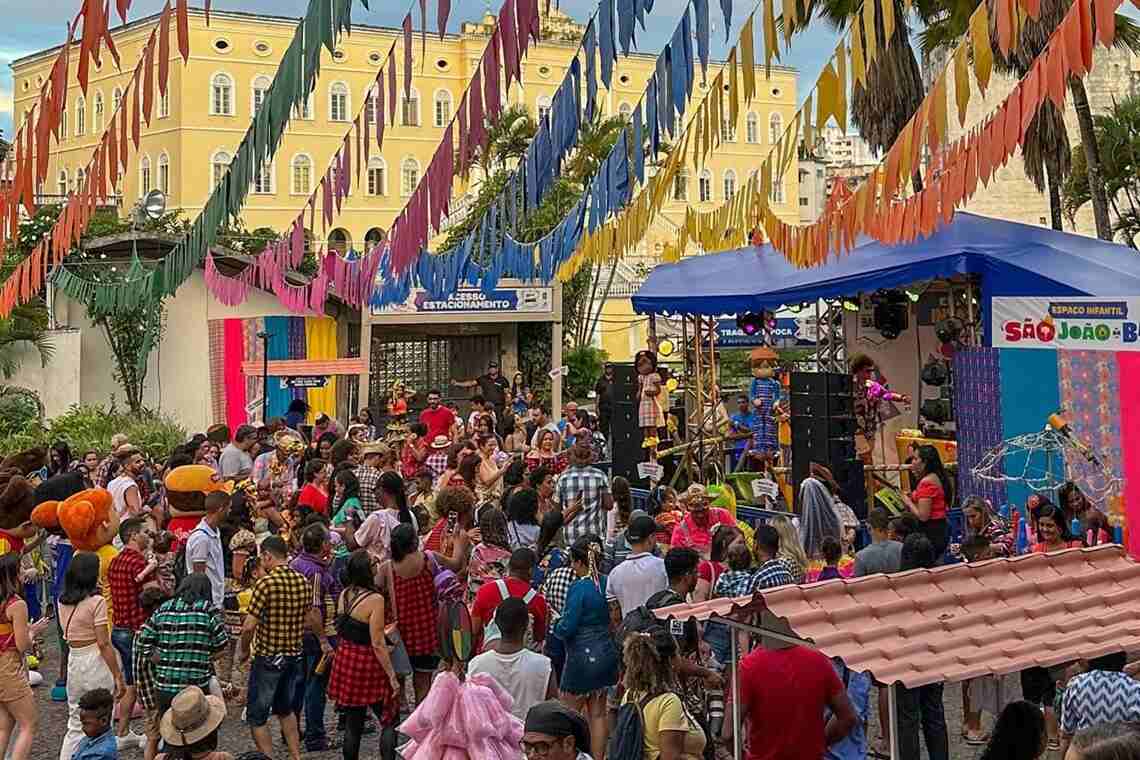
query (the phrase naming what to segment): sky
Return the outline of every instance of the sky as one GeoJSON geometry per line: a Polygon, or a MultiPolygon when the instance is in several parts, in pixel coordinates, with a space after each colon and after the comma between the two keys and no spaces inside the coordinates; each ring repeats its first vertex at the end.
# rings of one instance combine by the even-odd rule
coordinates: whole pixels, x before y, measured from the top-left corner
{"type": "MultiPolygon", "coordinates": [[[[66,34],[66,22],[73,19],[81,0],[0,0],[0,17],[7,18],[9,23],[0,26],[0,128],[6,138],[12,137],[12,80],[10,64],[15,59],[62,42],[66,34]]],[[[820,22],[815,28],[794,39],[792,49],[783,62],[799,70],[800,99],[815,80],[837,42],[837,34],[820,22]]],[[[671,35],[687,0],[657,0],[647,23],[646,32],[638,37],[639,51],[649,53],[659,52],[671,35]]],[[[300,16],[307,3],[303,0],[214,0],[212,7],[221,10],[236,10],[300,16]]],[[[389,0],[373,0],[371,12],[358,3],[353,10],[353,21],[373,25],[398,26],[406,10],[403,4],[389,0]]],[[[456,31],[461,21],[481,17],[488,4],[482,0],[453,0],[449,30],[456,31]]],[[[712,55],[718,58],[727,53],[728,47],[724,42],[724,25],[718,2],[710,2],[710,14],[712,21],[712,55]]],[[[587,19],[597,6],[596,0],[562,0],[561,9],[581,22],[587,19]]],[[[736,0],[731,35],[732,42],[738,37],[740,26],[755,4],[755,0],[736,0]]],[[[165,0],[133,0],[129,19],[134,20],[158,11],[165,0]]],[[[429,9],[429,25],[435,16],[429,9]]]]}

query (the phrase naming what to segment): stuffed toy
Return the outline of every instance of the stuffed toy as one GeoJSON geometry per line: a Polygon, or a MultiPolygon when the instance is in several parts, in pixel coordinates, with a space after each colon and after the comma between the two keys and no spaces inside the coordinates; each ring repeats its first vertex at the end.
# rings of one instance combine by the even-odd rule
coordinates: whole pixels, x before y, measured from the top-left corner
{"type": "Polygon", "coordinates": [[[779,456],[778,424],[784,414],[781,398],[782,385],[775,377],[778,355],[771,349],[763,346],[752,350],[750,355],[753,377],[749,391],[749,399],[755,412],[760,417],[760,422],[753,435],[751,454],[774,461],[779,456]]]}
{"type": "Polygon", "coordinates": [[[656,354],[652,351],[642,350],[637,353],[634,362],[638,377],[638,422],[643,434],[643,447],[649,450],[650,461],[656,458],[656,450],[658,443],[658,429],[665,426],[666,422],[661,394],[663,381],[659,372],[656,354]]]}
{"type": "Polygon", "coordinates": [[[219,479],[214,469],[206,465],[184,465],[171,470],[165,477],[166,500],[170,511],[170,519],[166,528],[175,536],[174,552],[178,551],[184,541],[206,513],[205,500],[207,494],[216,491],[232,492],[232,484],[219,479]]]}
{"type": "Polygon", "coordinates": [[[114,508],[111,494],[103,489],[95,488],[81,491],[62,501],[47,501],[36,506],[31,515],[32,522],[39,527],[50,530],[62,527],[75,551],[86,551],[98,554],[100,561],[100,588],[106,600],[109,625],[113,619],[113,610],[107,577],[107,573],[111,560],[119,553],[112,543],[118,532],[120,523],[119,515],[114,508]]]}

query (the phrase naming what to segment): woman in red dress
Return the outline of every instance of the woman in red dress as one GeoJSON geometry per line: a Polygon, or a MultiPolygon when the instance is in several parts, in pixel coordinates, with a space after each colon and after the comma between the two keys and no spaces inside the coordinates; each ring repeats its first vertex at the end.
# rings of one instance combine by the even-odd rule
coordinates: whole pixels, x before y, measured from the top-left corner
{"type": "Polygon", "coordinates": [[[385,599],[376,586],[371,555],[362,549],[351,554],[346,567],[346,587],[339,597],[336,623],[338,642],[328,686],[328,696],[345,711],[346,726],[343,750],[345,760],[353,760],[360,756],[360,743],[367,710],[371,708],[381,725],[380,755],[383,760],[394,760],[399,702],[397,698],[399,682],[390,657],[385,634],[385,599]]]}

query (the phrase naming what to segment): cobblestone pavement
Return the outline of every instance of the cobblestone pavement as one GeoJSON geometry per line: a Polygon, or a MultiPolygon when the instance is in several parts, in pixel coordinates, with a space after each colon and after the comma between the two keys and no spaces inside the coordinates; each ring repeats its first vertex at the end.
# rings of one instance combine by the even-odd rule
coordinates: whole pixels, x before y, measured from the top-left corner
{"type": "MultiPolygon", "coordinates": [[[[53,636],[49,634],[43,648],[45,660],[41,667],[46,683],[34,690],[41,708],[39,735],[33,746],[32,760],[56,760],[66,727],[67,717],[67,704],[51,702],[50,691],[58,670],[58,651],[53,636]]],[[[960,736],[961,716],[961,695],[957,684],[946,687],[944,699],[949,730],[952,760],[972,760],[980,754],[980,749],[966,746],[960,736]]],[[[256,749],[247,727],[241,720],[241,707],[231,707],[223,726],[219,748],[235,754],[256,749]]],[[[364,736],[361,754],[363,758],[378,758],[378,734],[364,736]]],[[[317,753],[304,753],[305,760],[337,760],[342,756],[339,750],[317,753]]],[[[289,757],[275,727],[272,732],[275,738],[275,758],[289,757]]],[[[872,698],[871,723],[868,732],[872,739],[879,734],[874,698],[872,698]]],[[[122,754],[123,760],[141,760],[142,752],[130,748],[122,754]]],[[[325,723],[335,737],[335,717],[330,706],[325,723]]],[[[134,721],[132,729],[141,733],[141,721],[134,721]]],[[[1055,752],[1047,756],[1048,760],[1059,760],[1055,752]]],[[[987,716],[986,727],[991,721],[987,716]]]]}

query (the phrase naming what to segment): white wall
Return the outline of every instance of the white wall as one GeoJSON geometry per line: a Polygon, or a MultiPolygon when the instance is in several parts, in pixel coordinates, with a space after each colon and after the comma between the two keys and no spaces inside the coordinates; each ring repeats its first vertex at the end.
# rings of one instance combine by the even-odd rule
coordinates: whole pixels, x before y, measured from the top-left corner
{"type": "Polygon", "coordinates": [[[46,418],[51,418],[63,413],[71,406],[80,403],[81,335],[79,330],[56,330],[50,332],[49,337],[53,350],[53,355],[47,366],[43,366],[40,354],[33,346],[22,344],[15,350],[20,359],[20,366],[12,378],[2,380],[3,384],[30,389],[36,392],[44,406],[46,418]]]}

